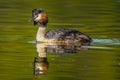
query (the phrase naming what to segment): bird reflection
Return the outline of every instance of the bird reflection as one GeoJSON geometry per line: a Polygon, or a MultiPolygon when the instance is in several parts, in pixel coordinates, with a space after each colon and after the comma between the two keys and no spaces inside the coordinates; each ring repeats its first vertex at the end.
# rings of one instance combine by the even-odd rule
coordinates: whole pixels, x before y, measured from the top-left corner
{"type": "Polygon", "coordinates": [[[37,75],[42,74],[46,74],[46,72],[48,68],[49,64],[47,60],[48,59],[44,57],[40,57],[36,58],[35,56],[34,65],[34,74],[37,75]]]}
{"type": "Polygon", "coordinates": [[[47,59],[47,52],[50,52],[60,54],[73,53],[77,53],[78,50],[88,50],[84,48],[81,48],[81,44],[78,43],[74,44],[68,44],[54,43],[36,43],[37,53],[38,51],[38,57],[35,57],[34,62],[34,74],[37,75],[42,75],[46,74],[47,71],[49,67],[49,63],[47,59]]]}

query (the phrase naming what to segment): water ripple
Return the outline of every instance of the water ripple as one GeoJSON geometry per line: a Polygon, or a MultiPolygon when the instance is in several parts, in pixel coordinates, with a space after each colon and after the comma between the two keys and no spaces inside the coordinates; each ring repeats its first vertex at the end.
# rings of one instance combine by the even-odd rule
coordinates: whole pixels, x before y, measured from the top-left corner
{"type": "Polygon", "coordinates": [[[93,43],[100,43],[111,44],[120,45],[120,40],[118,39],[114,39],[116,38],[112,39],[93,39],[93,43]]]}

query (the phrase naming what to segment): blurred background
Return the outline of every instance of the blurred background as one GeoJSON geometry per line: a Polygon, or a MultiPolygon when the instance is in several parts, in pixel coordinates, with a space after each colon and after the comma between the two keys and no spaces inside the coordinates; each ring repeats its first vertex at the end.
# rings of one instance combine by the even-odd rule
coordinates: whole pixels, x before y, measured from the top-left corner
{"type": "Polygon", "coordinates": [[[40,80],[38,79],[45,80],[119,80],[120,78],[120,52],[120,0],[62,0],[58,1],[54,0],[1,0],[0,3],[0,76],[1,80],[40,80]],[[34,57],[37,56],[36,47],[36,45],[34,44],[37,28],[38,27],[33,25],[33,22],[28,22],[31,17],[31,11],[35,8],[41,8],[45,9],[48,15],[49,19],[47,30],[49,30],[62,27],[74,29],[78,30],[85,33],[89,35],[93,38],[93,46],[85,46],[89,49],[86,51],[80,51],[76,54],[62,55],[58,55],[50,53],[47,55],[50,66],[46,75],[44,76],[34,76],[33,73],[33,65],[34,57]]]}

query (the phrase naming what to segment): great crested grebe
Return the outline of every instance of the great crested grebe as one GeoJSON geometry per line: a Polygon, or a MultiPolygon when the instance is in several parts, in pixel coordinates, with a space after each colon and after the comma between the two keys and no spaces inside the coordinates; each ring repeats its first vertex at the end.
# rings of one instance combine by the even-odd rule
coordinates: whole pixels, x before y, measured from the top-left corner
{"type": "Polygon", "coordinates": [[[46,13],[43,9],[39,8],[41,9],[33,9],[32,12],[32,20],[34,21],[34,25],[38,24],[36,25],[38,25],[38,29],[36,37],[36,41],[47,42],[58,42],[67,43],[71,43],[80,42],[82,44],[90,44],[92,40],[89,36],[83,33],[76,30],[69,29],[65,28],[59,28],[54,30],[46,31],[46,26],[48,22],[48,17],[46,13]]]}

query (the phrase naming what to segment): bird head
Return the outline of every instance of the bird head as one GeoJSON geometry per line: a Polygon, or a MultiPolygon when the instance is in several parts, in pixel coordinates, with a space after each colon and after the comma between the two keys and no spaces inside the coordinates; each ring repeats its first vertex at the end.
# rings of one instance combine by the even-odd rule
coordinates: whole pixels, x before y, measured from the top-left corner
{"type": "Polygon", "coordinates": [[[43,9],[33,9],[32,12],[32,20],[34,21],[34,25],[38,24],[43,25],[47,25],[48,21],[48,17],[46,13],[43,9]]]}

